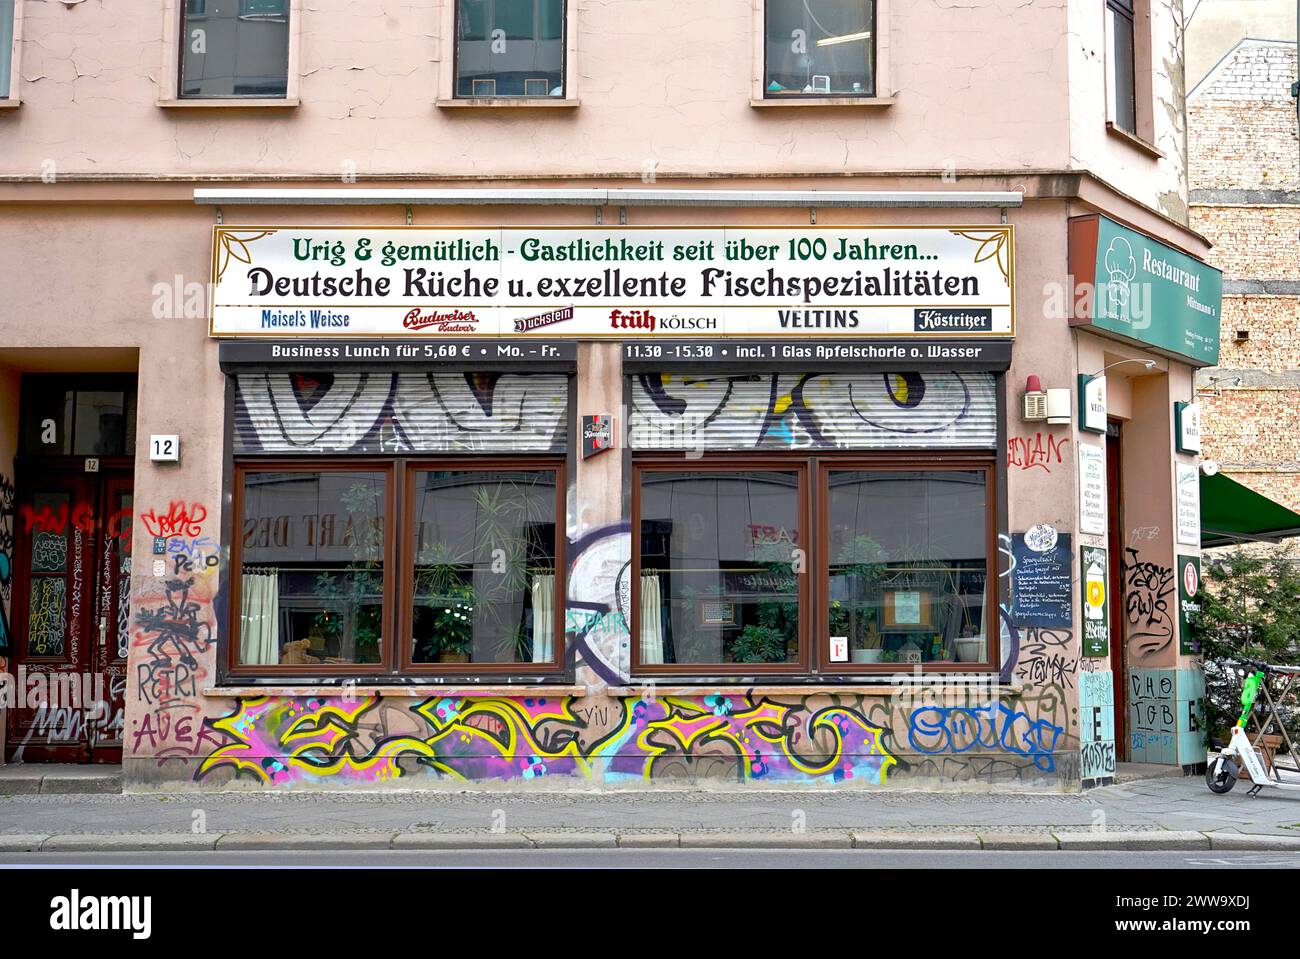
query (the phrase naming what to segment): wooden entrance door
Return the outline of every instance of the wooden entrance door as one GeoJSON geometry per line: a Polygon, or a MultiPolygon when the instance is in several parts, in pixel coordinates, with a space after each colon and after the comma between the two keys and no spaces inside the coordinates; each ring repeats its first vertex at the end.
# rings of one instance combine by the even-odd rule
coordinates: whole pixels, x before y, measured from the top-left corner
{"type": "Polygon", "coordinates": [[[129,461],[100,460],[100,472],[87,473],[84,460],[57,458],[17,470],[12,616],[11,621],[17,704],[10,710],[5,760],[12,762],[121,762],[127,659],[132,511],[132,468],[129,461]]]}

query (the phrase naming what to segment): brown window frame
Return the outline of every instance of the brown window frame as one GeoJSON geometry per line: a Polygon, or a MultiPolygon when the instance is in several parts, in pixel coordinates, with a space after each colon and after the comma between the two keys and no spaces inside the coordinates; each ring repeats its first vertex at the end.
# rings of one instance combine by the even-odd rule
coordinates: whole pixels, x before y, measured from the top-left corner
{"type": "Polygon", "coordinates": [[[275,680],[278,676],[291,683],[301,678],[395,680],[416,676],[482,676],[521,675],[562,679],[565,661],[565,598],[567,594],[566,541],[567,532],[566,511],[567,484],[564,455],[549,454],[459,457],[416,455],[379,457],[317,456],[284,458],[238,457],[233,462],[228,610],[225,618],[226,676],[229,680],[275,680]],[[413,615],[412,595],[414,579],[414,549],[406,524],[414,506],[413,472],[431,469],[465,472],[500,470],[553,471],[556,475],[556,585],[554,658],[549,663],[415,663],[410,631],[413,615]],[[240,643],[240,591],[243,566],[243,514],[246,477],[251,473],[278,472],[365,472],[385,473],[383,605],[384,638],[380,650],[380,662],[371,664],[293,665],[283,664],[247,665],[238,662],[240,643]]]}
{"type": "Polygon", "coordinates": [[[565,660],[565,612],[567,592],[566,540],[567,532],[565,509],[567,492],[564,456],[538,455],[525,457],[477,457],[472,460],[429,457],[403,457],[403,507],[399,518],[404,525],[399,534],[401,545],[401,572],[398,636],[402,637],[399,664],[402,675],[475,674],[561,674],[565,660]],[[553,658],[548,662],[476,663],[415,663],[412,632],[414,613],[414,539],[406,525],[414,514],[415,485],[413,479],[415,471],[440,470],[462,472],[507,471],[551,471],[555,473],[555,598],[553,614],[553,658]]]}
{"type": "Polygon", "coordinates": [[[681,453],[633,455],[631,471],[631,516],[630,665],[633,678],[675,677],[685,682],[715,682],[758,675],[778,676],[799,682],[840,682],[846,677],[893,675],[916,668],[912,664],[890,663],[868,664],[830,662],[829,611],[825,598],[829,595],[829,473],[836,470],[859,470],[911,472],[980,471],[985,477],[986,588],[985,592],[986,656],[984,663],[920,663],[922,674],[999,674],[1001,669],[1001,624],[999,610],[998,545],[998,471],[995,451],[905,451],[851,452],[807,450],[763,455],[711,452],[698,459],[685,459],[681,453]],[[800,577],[798,658],[793,662],[768,664],[641,664],[640,659],[641,487],[644,472],[719,472],[741,470],[799,471],[799,513],[801,528],[812,531],[811,568],[800,577]]]}
{"type": "Polygon", "coordinates": [[[631,574],[631,672],[633,676],[710,676],[725,675],[746,676],[770,674],[784,675],[809,673],[813,654],[808,637],[811,594],[808,572],[799,574],[798,654],[794,662],[772,663],[704,663],[688,664],[678,663],[647,665],[640,663],[641,493],[641,477],[647,472],[795,472],[798,477],[797,499],[800,529],[809,529],[812,518],[810,511],[811,464],[808,457],[792,457],[780,454],[765,456],[726,454],[708,454],[698,459],[686,459],[680,454],[666,456],[636,456],[632,461],[631,574]]]}
{"type": "Polygon", "coordinates": [[[396,461],[391,459],[302,457],[289,459],[236,460],[234,464],[232,496],[232,524],[229,587],[229,607],[226,620],[226,663],[230,677],[314,676],[336,678],[381,676],[391,671],[391,654],[395,625],[392,615],[397,539],[389,533],[396,499],[396,461]],[[247,475],[251,473],[321,473],[326,472],[385,472],[383,604],[383,620],[386,637],[381,644],[379,662],[364,664],[241,664],[237,657],[241,646],[240,619],[243,560],[244,497],[247,475]]]}
{"type": "Polygon", "coordinates": [[[984,618],[986,642],[986,661],[982,663],[933,662],[920,664],[923,673],[997,673],[1001,668],[997,538],[997,472],[994,455],[980,456],[928,453],[910,454],[892,454],[817,456],[819,517],[816,529],[816,567],[819,586],[817,604],[818,650],[823,671],[839,674],[892,674],[913,669],[915,664],[891,663],[866,664],[830,662],[829,611],[826,599],[829,595],[829,475],[835,471],[868,470],[874,472],[983,472],[985,476],[985,497],[986,577],[984,618]]]}

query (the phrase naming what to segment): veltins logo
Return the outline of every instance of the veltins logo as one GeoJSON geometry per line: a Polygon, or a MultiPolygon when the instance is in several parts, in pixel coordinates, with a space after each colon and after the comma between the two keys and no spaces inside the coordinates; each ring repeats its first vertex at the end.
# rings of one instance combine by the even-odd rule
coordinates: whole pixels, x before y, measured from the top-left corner
{"type": "Polygon", "coordinates": [[[152,896],[84,896],[74,887],[68,896],[58,896],[51,900],[50,928],[56,931],[130,931],[135,940],[149,939],[151,935],[152,896]]]}

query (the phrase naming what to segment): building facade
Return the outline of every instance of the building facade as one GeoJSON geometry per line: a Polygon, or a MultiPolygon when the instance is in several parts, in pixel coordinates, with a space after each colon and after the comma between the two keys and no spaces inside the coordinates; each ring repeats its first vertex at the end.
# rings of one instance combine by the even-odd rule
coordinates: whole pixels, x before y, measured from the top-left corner
{"type": "Polygon", "coordinates": [[[1151,0],[930,8],[891,1],[424,0],[384,6],[243,0],[123,7],[15,2],[10,81],[0,118],[0,243],[10,264],[0,302],[0,473],[7,479],[7,761],[122,762],[127,788],[313,788],[509,784],[524,788],[699,783],[1077,789],[1113,778],[1117,758],[1191,766],[1204,762],[1199,662],[1180,621],[1179,582],[1197,588],[1195,370],[1218,361],[1219,274],[1203,263],[1210,244],[1189,227],[1179,5],[1151,0]],[[86,679],[79,702],[55,701],[72,676],[86,679]]]}
{"type": "Polygon", "coordinates": [[[1300,509],[1300,450],[1296,440],[1300,406],[1300,353],[1293,333],[1300,322],[1300,152],[1295,101],[1289,93],[1297,75],[1295,40],[1241,38],[1196,85],[1189,96],[1189,167],[1193,227],[1215,242],[1211,261],[1224,270],[1223,351],[1218,368],[1204,370],[1198,381],[1205,392],[1206,455],[1216,460],[1227,475],[1293,510],[1300,509]]]}

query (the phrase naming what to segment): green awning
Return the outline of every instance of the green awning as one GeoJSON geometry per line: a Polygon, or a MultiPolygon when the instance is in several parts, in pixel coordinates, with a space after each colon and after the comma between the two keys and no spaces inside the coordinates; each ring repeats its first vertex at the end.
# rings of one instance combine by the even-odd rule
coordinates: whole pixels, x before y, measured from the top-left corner
{"type": "Polygon", "coordinates": [[[1202,548],[1242,542],[1276,542],[1284,538],[1300,535],[1300,515],[1219,472],[1212,476],[1200,475],[1202,548]]]}

